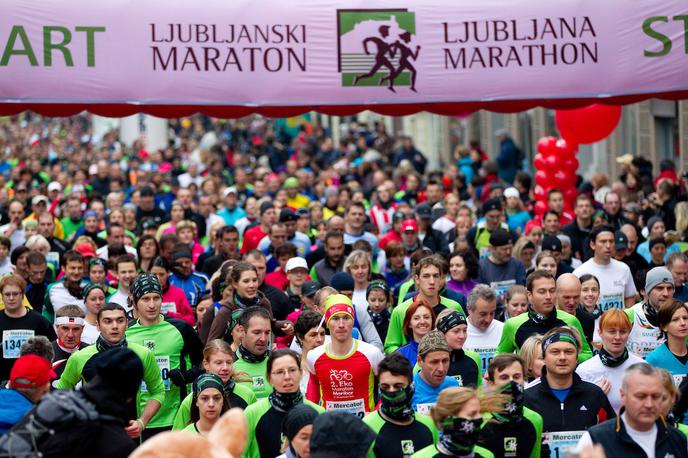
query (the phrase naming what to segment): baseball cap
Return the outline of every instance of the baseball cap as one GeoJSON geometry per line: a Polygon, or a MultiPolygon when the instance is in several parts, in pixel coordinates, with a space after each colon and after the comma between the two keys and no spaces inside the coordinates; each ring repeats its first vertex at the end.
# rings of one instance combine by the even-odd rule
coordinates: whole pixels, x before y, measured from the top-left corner
{"type": "Polygon", "coordinates": [[[425,203],[420,203],[422,204],[417,205],[415,209],[415,212],[418,217],[422,219],[431,219],[432,217],[432,209],[429,204],[425,203]]]}
{"type": "Polygon", "coordinates": [[[508,245],[513,243],[511,235],[508,231],[500,228],[496,228],[491,234],[489,240],[490,245],[494,247],[499,247],[508,245]]]}
{"type": "Polygon", "coordinates": [[[645,289],[647,294],[649,294],[653,288],[663,283],[668,283],[675,287],[674,279],[670,271],[666,267],[660,266],[652,269],[647,272],[646,277],[645,289]]]}
{"type": "Polygon", "coordinates": [[[286,189],[294,189],[299,187],[299,182],[297,178],[293,177],[289,177],[284,181],[283,188],[286,189]]]}
{"type": "Polygon", "coordinates": [[[237,190],[235,186],[230,186],[226,188],[225,189],[223,192],[223,197],[225,197],[226,198],[229,194],[233,194],[232,193],[236,195],[237,194],[237,190]]]}
{"type": "Polygon", "coordinates": [[[542,241],[542,250],[549,250],[555,252],[562,252],[562,246],[561,242],[558,237],[554,236],[545,236],[542,241]]]}
{"type": "Polygon", "coordinates": [[[622,231],[618,230],[615,233],[615,249],[619,250],[628,248],[628,246],[629,242],[627,237],[622,231]]]}
{"type": "Polygon", "coordinates": [[[89,243],[83,242],[78,244],[74,247],[74,250],[78,252],[84,257],[96,257],[96,254],[94,249],[89,243]]]}
{"type": "Polygon", "coordinates": [[[288,260],[285,267],[285,272],[289,272],[293,270],[298,268],[302,268],[308,270],[308,266],[306,261],[304,258],[300,257],[293,257],[288,260]]]}
{"type": "Polygon", "coordinates": [[[417,221],[414,219],[407,219],[402,222],[402,232],[408,232],[406,231],[417,232],[419,230],[417,221]]]}
{"type": "Polygon", "coordinates": [[[45,385],[50,382],[51,378],[57,378],[56,373],[52,370],[50,362],[44,358],[33,354],[28,354],[22,356],[15,361],[10,374],[10,386],[13,388],[33,388],[45,385]]]}
{"type": "Polygon", "coordinates": [[[48,192],[59,191],[57,192],[62,191],[62,185],[58,182],[54,181],[50,183],[47,188],[48,192]]]}
{"type": "Polygon", "coordinates": [[[500,199],[493,198],[495,199],[489,199],[484,202],[482,208],[482,214],[484,215],[488,212],[494,210],[502,211],[502,204],[500,199]]]}
{"type": "Polygon", "coordinates": [[[432,352],[443,351],[450,353],[451,351],[444,334],[436,329],[427,333],[421,340],[418,346],[418,356],[424,356],[432,352]]]}
{"type": "Polygon", "coordinates": [[[520,194],[516,187],[509,187],[504,191],[503,196],[506,198],[514,197],[519,199],[520,195],[520,194]]]}
{"type": "Polygon", "coordinates": [[[299,218],[304,217],[310,217],[310,212],[308,208],[300,208],[296,210],[296,214],[299,218]]]}
{"type": "Polygon", "coordinates": [[[279,218],[279,222],[291,222],[296,221],[300,218],[289,208],[283,208],[280,212],[279,218]]]}
{"type": "Polygon", "coordinates": [[[313,296],[321,287],[320,284],[316,281],[310,280],[305,282],[302,286],[301,291],[304,296],[309,297],[313,296]]]}
{"type": "Polygon", "coordinates": [[[49,204],[49,200],[47,196],[43,195],[37,195],[32,198],[32,205],[36,205],[42,202],[46,204],[47,205],[49,204]]]}

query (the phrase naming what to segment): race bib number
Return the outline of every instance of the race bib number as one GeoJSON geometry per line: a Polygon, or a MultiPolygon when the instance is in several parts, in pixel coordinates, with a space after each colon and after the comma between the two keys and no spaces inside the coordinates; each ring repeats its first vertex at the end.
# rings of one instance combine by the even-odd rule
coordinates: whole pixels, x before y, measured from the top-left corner
{"type": "Polygon", "coordinates": [[[362,399],[354,399],[356,400],[344,401],[326,401],[325,406],[326,410],[331,411],[329,410],[344,412],[353,414],[357,416],[362,419],[365,414],[365,401],[362,399]]]}
{"type": "MultiPolygon", "coordinates": [[[[163,383],[165,391],[169,391],[170,387],[170,379],[169,375],[170,369],[170,360],[169,356],[156,356],[156,363],[159,369],[163,383]]],[[[142,381],[141,388],[141,392],[147,392],[147,386],[145,381],[142,381]]]]}
{"type": "Polygon", "coordinates": [[[416,407],[416,411],[421,414],[427,415],[431,415],[430,414],[431,407],[435,405],[434,403],[424,403],[422,404],[417,404],[416,407]]]}
{"type": "Polygon", "coordinates": [[[515,278],[511,280],[507,280],[495,282],[490,282],[490,288],[494,290],[497,296],[498,300],[502,303],[506,303],[506,295],[509,289],[516,284],[515,278]]]}
{"type": "Polygon", "coordinates": [[[466,348],[473,351],[477,353],[480,359],[481,363],[481,374],[483,375],[487,372],[487,368],[489,364],[494,357],[496,352],[496,348],[466,348]]]}
{"type": "Polygon", "coordinates": [[[579,440],[586,431],[563,431],[561,432],[555,432],[543,433],[543,442],[549,446],[550,450],[550,458],[564,458],[567,450],[576,446],[579,440]]]}
{"type": "Polygon", "coordinates": [[[20,350],[22,345],[30,338],[34,337],[36,331],[32,330],[7,330],[2,333],[3,359],[15,359],[20,357],[20,350]]]}
{"type": "Polygon", "coordinates": [[[173,302],[163,302],[161,306],[161,313],[164,314],[171,312],[176,313],[177,311],[176,304],[173,302]]]}
{"type": "Polygon", "coordinates": [[[602,295],[599,300],[599,307],[602,312],[612,309],[624,309],[624,299],[622,294],[615,294],[613,295],[602,295]]]}

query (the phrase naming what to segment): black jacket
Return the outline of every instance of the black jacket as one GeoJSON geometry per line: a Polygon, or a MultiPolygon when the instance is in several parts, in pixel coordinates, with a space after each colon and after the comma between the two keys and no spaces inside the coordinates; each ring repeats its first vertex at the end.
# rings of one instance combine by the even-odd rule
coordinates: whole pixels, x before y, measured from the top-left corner
{"type": "MultiPolygon", "coordinates": [[[[608,456],[612,456],[611,450],[614,456],[627,457],[647,457],[644,451],[628,434],[624,423],[619,416],[616,420],[610,420],[593,427],[588,430],[593,443],[602,445],[608,456]]],[[[655,445],[655,457],[662,457],[672,456],[677,458],[686,456],[688,444],[686,436],[673,427],[668,427],[662,418],[656,421],[658,430],[655,445]]]]}
{"type": "Polygon", "coordinates": [[[437,230],[433,229],[429,225],[425,236],[422,243],[423,246],[431,250],[433,253],[440,254],[445,257],[449,255],[449,248],[447,239],[443,233],[437,230]]]}
{"type": "Polygon", "coordinates": [[[540,381],[535,383],[529,388],[525,390],[525,406],[539,413],[543,419],[543,432],[572,431],[581,431],[615,417],[615,412],[603,391],[597,386],[591,383],[583,381],[577,373],[573,372],[573,382],[571,390],[563,403],[555,396],[548,384],[546,376],[546,368],[543,367],[540,381]]]}
{"type": "Polygon", "coordinates": [[[575,219],[574,221],[566,225],[562,228],[562,232],[567,235],[568,235],[571,240],[571,251],[575,257],[582,261],[586,260],[585,253],[590,250],[587,246],[588,238],[590,234],[590,228],[580,228],[575,219]]]}

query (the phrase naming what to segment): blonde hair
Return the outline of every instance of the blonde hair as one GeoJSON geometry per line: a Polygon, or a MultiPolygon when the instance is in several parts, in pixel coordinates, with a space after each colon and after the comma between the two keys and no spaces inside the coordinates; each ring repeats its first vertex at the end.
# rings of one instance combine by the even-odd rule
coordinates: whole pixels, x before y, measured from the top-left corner
{"type": "Polygon", "coordinates": [[[537,352],[540,348],[542,343],[542,334],[533,334],[524,341],[520,349],[519,354],[523,359],[525,364],[526,374],[529,379],[534,377],[531,370],[531,367],[535,361],[537,352]]]}
{"type": "Polygon", "coordinates": [[[175,232],[178,236],[180,232],[185,229],[190,229],[195,233],[193,234],[197,234],[197,227],[195,222],[188,220],[183,220],[181,221],[175,225],[175,232]]]}
{"type": "Polygon", "coordinates": [[[680,202],[676,205],[675,210],[676,223],[675,226],[681,238],[688,231],[688,202],[680,202]]]}
{"type": "Polygon", "coordinates": [[[438,397],[435,405],[431,408],[430,415],[436,425],[440,428],[441,422],[448,417],[457,416],[466,403],[472,399],[477,398],[480,402],[480,410],[482,414],[503,411],[506,403],[510,401],[510,396],[502,394],[494,393],[487,395],[481,395],[476,389],[467,387],[450,387],[441,391],[438,397]]]}
{"type": "Polygon", "coordinates": [[[512,248],[513,257],[517,259],[521,258],[521,253],[525,246],[528,242],[533,242],[526,236],[522,236],[518,238],[518,239],[515,243],[513,249],[512,248]]]}
{"type": "Polygon", "coordinates": [[[360,263],[364,263],[368,265],[369,271],[369,277],[372,272],[371,263],[371,259],[370,255],[366,251],[360,250],[353,250],[346,259],[343,266],[343,271],[350,273],[351,268],[356,264],[360,263]]]}
{"type": "MultiPolygon", "coordinates": [[[[203,350],[203,361],[209,361],[212,356],[218,353],[223,353],[229,355],[234,355],[234,352],[229,343],[228,343],[222,339],[213,339],[206,344],[203,350]]],[[[251,382],[251,379],[246,372],[240,371],[236,371],[233,366],[231,375],[231,379],[238,383],[251,382]]]]}

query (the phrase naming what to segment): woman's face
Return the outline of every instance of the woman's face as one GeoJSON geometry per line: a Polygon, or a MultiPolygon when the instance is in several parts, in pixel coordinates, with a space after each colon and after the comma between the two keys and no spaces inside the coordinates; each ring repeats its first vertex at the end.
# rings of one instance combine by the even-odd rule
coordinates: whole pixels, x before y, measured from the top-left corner
{"type": "Polygon", "coordinates": [[[178,205],[174,205],[171,210],[170,214],[173,222],[178,222],[182,220],[184,216],[184,210],[182,206],[178,205]]]}
{"type": "Polygon", "coordinates": [[[167,270],[163,267],[158,266],[154,266],[150,269],[150,273],[151,273],[157,276],[160,283],[164,289],[167,285],[167,281],[169,274],[167,270]]]}
{"type": "Polygon", "coordinates": [[[216,351],[207,358],[203,360],[203,367],[205,371],[217,375],[222,379],[223,383],[227,383],[231,377],[233,368],[233,355],[229,353],[225,353],[221,351],[216,351]]]}
{"type": "Polygon", "coordinates": [[[509,301],[507,302],[506,307],[509,317],[512,318],[517,316],[527,311],[528,304],[527,295],[519,293],[513,295],[509,301]]]}
{"type": "Polygon", "coordinates": [[[667,390],[664,390],[663,396],[660,401],[660,410],[659,414],[665,417],[667,416],[673,407],[676,401],[675,396],[667,390]]]}
{"type": "Polygon", "coordinates": [[[461,256],[455,256],[450,259],[450,275],[453,280],[458,281],[464,281],[467,276],[467,271],[464,260],[461,256]]]}
{"type": "Polygon", "coordinates": [[[650,251],[651,251],[651,255],[652,259],[655,263],[658,263],[663,264],[663,260],[666,252],[666,246],[663,244],[659,243],[654,245],[650,251]]]}
{"type": "Polygon", "coordinates": [[[650,232],[650,239],[661,237],[663,237],[666,230],[665,225],[663,221],[659,221],[654,224],[653,225],[650,232]]]}
{"type": "Polygon", "coordinates": [[[122,212],[118,211],[113,211],[109,216],[109,223],[111,224],[116,223],[122,225],[123,225],[124,221],[124,216],[122,212]]]}
{"type": "Polygon", "coordinates": [[[305,268],[299,267],[291,270],[286,274],[290,285],[296,287],[301,287],[305,283],[307,276],[308,272],[305,268]]]}
{"type": "Polygon", "coordinates": [[[350,268],[350,273],[353,277],[354,281],[357,285],[362,285],[367,284],[369,277],[370,268],[368,263],[364,262],[355,262],[350,268]]]}
{"type": "Polygon", "coordinates": [[[312,432],[312,425],[307,425],[302,428],[298,432],[291,441],[290,443],[296,453],[296,456],[303,458],[310,458],[310,439],[312,432]]]}
{"type": "Polygon", "coordinates": [[[599,333],[604,349],[613,355],[620,355],[624,352],[628,338],[631,330],[627,328],[609,327],[608,328],[600,329],[599,333]]]}
{"type": "Polygon", "coordinates": [[[542,241],[543,236],[543,232],[542,228],[538,227],[534,227],[531,231],[527,236],[531,242],[532,241],[536,246],[540,246],[542,241]]]}
{"type": "Polygon", "coordinates": [[[544,367],[545,363],[542,353],[540,345],[537,345],[534,354],[534,359],[529,368],[533,378],[537,378],[541,376],[542,367],[544,367]]]}
{"type": "Polygon", "coordinates": [[[256,273],[252,270],[248,270],[241,273],[241,275],[238,281],[235,285],[235,290],[240,296],[248,299],[252,299],[256,296],[259,284],[258,283],[258,277],[256,273]]]}
{"type": "Polygon", "coordinates": [[[376,313],[380,313],[387,308],[387,295],[383,290],[379,289],[373,289],[367,296],[368,303],[372,311],[376,313]]]}
{"type": "Polygon", "coordinates": [[[542,258],[536,267],[539,269],[545,270],[550,273],[554,276],[556,276],[557,264],[554,258],[547,256],[542,258]]]}
{"type": "Polygon", "coordinates": [[[433,325],[431,311],[426,306],[419,306],[410,318],[409,326],[413,334],[413,339],[417,342],[431,330],[433,325]]]}
{"type": "Polygon", "coordinates": [[[90,267],[89,278],[93,283],[104,284],[105,279],[106,275],[105,270],[102,266],[98,265],[93,265],[95,266],[90,267]]]}
{"type": "Polygon", "coordinates": [[[584,306],[589,309],[593,309],[597,305],[600,294],[599,285],[594,279],[590,279],[582,283],[581,288],[581,301],[584,306]]]}
{"type": "Polygon", "coordinates": [[[17,269],[23,272],[27,272],[28,270],[27,258],[30,252],[26,252],[18,257],[15,265],[17,269]]]}
{"type": "Polygon", "coordinates": [[[149,259],[153,258],[156,254],[156,246],[155,241],[151,239],[146,239],[142,244],[140,249],[141,257],[145,259],[149,259]]]}
{"type": "Polygon", "coordinates": [[[190,244],[194,241],[195,235],[193,229],[189,228],[185,228],[181,230],[180,230],[178,235],[180,243],[186,244],[190,244]]]}
{"type": "Polygon", "coordinates": [[[672,337],[679,339],[685,339],[688,335],[688,310],[685,306],[677,309],[672,316],[671,320],[666,326],[662,326],[662,330],[672,337]]]}
{"type": "Polygon", "coordinates": [[[480,402],[477,396],[472,398],[464,404],[457,414],[457,417],[468,419],[476,419],[481,418],[480,402]]]}
{"type": "Polygon", "coordinates": [[[297,361],[292,357],[288,355],[285,355],[273,361],[273,364],[269,376],[269,380],[271,384],[277,392],[286,393],[296,392],[300,389],[301,369],[297,361]]]}
{"type": "Polygon", "coordinates": [[[210,305],[211,307],[212,301],[213,300],[206,300],[199,302],[199,303],[196,307],[195,313],[196,315],[196,320],[199,324],[202,320],[203,316],[207,310],[210,305]]]}
{"type": "Polygon", "coordinates": [[[302,340],[302,350],[306,355],[308,351],[323,345],[325,338],[325,328],[322,326],[318,326],[308,330],[308,331],[304,336],[302,340]]]}
{"type": "Polygon", "coordinates": [[[449,346],[452,350],[461,350],[467,338],[467,325],[462,324],[450,329],[445,335],[445,337],[449,346]]]}
{"type": "Polygon", "coordinates": [[[196,406],[198,407],[200,417],[212,422],[216,421],[222,413],[223,403],[224,401],[222,393],[216,388],[206,388],[200,393],[196,402],[196,406]]]}
{"type": "Polygon", "coordinates": [[[99,289],[94,289],[85,299],[85,305],[89,311],[93,314],[97,314],[100,310],[105,302],[105,295],[103,291],[99,289]]]}

